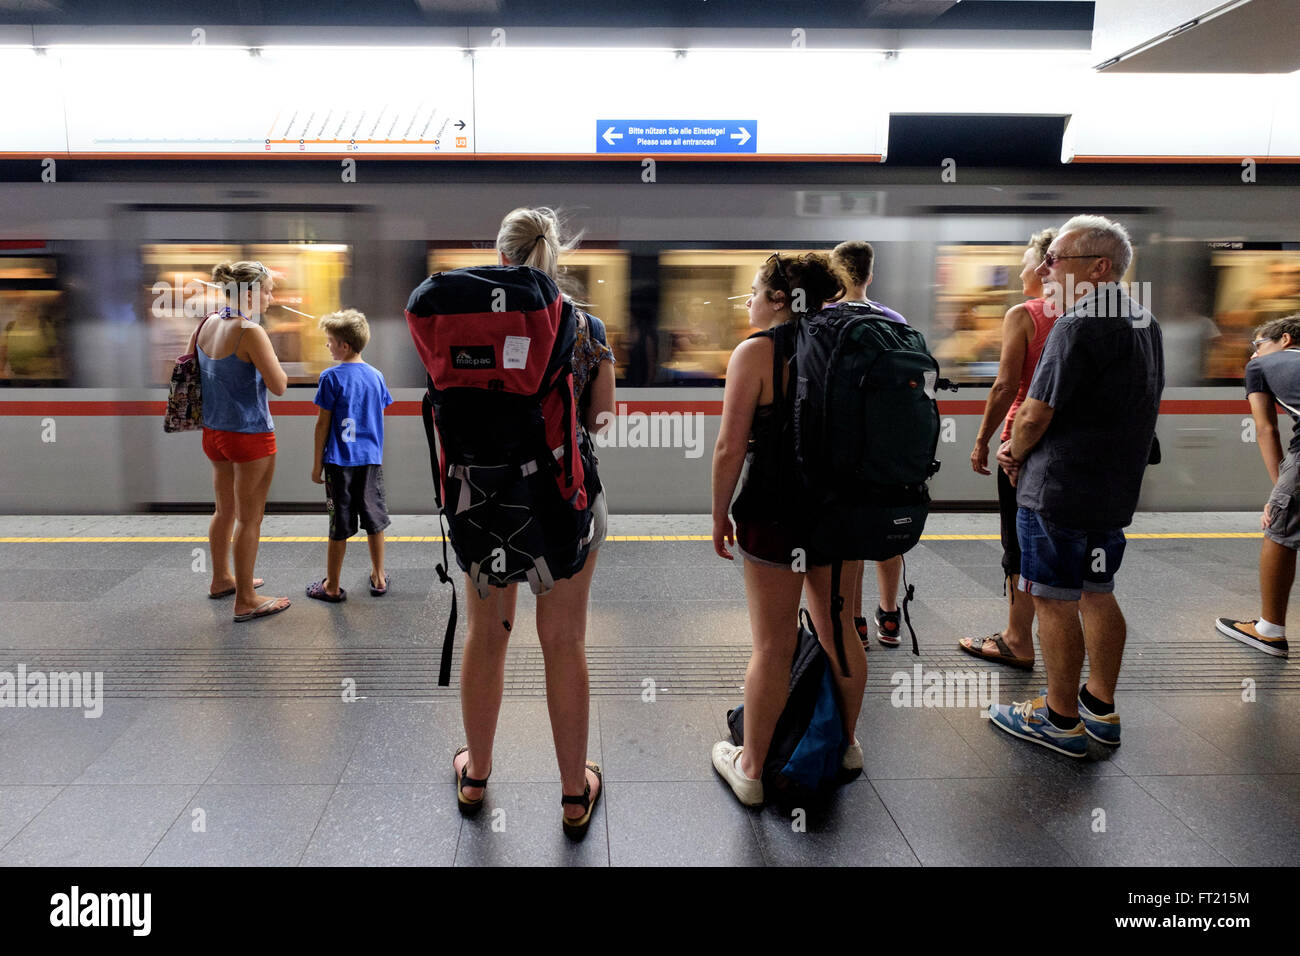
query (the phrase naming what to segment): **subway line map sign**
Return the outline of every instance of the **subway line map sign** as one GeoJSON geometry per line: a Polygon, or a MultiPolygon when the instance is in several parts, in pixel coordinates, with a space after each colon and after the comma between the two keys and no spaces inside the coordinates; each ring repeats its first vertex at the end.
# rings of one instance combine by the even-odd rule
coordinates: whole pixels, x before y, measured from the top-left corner
{"type": "Polygon", "coordinates": [[[59,60],[67,89],[67,135],[70,152],[102,154],[310,154],[387,155],[470,154],[474,149],[473,75],[469,59],[456,50],[362,50],[274,49],[255,55],[233,49],[149,50],[99,48],[64,51],[59,60]]]}

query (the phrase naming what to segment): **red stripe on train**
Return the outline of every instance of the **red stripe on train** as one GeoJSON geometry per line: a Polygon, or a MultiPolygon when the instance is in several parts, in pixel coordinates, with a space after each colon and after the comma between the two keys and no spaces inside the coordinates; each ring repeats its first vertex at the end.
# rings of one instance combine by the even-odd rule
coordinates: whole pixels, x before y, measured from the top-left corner
{"type": "MultiPolygon", "coordinates": [[[[163,416],[166,404],[162,401],[104,401],[51,400],[47,401],[0,401],[0,416],[41,416],[56,415],[79,416],[163,416]]],[[[1207,415],[1250,414],[1250,407],[1245,399],[1162,400],[1160,412],[1166,415],[1207,415]]],[[[654,414],[659,413],[700,413],[711,416],[722,415],[722,401],[660,400],[618,402],[620,409],[630,413],[654,414]]],[[[275,401],[271,407],[273,415],[302,416],[315,416],[320,409],[311,401],[275,401]]],[[[986,403],[980,400],[954,400],[939,402],[940,413],[947,415],[982,415],[986,403]]],[[[419,416],[421,403],[417,401],[397,401],[387,409],[387,415],[406,416],[419,416]]]]}
{"type": "Polygon", "coordinates": [[[85,401],[68,400],[64,401],[0,401],[0,416],[32,416],[55,415],[82,416],[122,416],[163,415],[166,409],[166,402],[150,401],[85,401]]]}

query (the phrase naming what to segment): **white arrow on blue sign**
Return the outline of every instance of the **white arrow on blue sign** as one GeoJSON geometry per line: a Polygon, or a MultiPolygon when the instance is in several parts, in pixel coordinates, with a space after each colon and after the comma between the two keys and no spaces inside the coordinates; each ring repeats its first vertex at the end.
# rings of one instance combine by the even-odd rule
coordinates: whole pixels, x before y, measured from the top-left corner
{"type": "Polygon", "coordinates": [[[596,124],[596,152],[602,153],[669,154],[719,154],[756,153],[758,125],[755,120],[613,120],[599,119],[596,124]]]}

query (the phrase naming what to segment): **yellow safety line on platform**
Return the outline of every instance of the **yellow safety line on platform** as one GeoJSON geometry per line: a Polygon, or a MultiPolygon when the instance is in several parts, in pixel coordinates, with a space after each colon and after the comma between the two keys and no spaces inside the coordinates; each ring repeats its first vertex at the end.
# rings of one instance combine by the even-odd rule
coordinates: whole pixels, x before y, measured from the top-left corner
{"type": "MultiPolygon", "coordinates": [[[[132,543],[207,543],[207,536],[107,536],[28,537],[0,537],[0,544],[132,543]]],[[[1164,533],[1131,533],[1126,535],[1128,540],[1154,539],[1259,539],[1262,532],[1168,532],[1164,533]]],[[[609,535],[605,540],[620,542],[711,542],[711,535],[609,535]]],[[[999,541],[1001,536],[994,534],[924,534],[921,541],[999,541]]],[[[329,539],[323,536],[261,536],[261,543],[325,543],[329,539]]],[[[413,543],[440,543],[444,539],[440,536],[385,536],[386,542],[413,543]]]]}

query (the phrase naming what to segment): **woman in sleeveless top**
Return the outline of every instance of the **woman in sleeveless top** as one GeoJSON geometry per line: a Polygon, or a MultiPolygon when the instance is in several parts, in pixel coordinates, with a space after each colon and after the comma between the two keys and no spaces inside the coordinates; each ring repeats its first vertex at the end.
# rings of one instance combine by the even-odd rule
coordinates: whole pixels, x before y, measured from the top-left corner
{"type": "MultiPolygon", "coordinates": [[[[988,476],[989,443],[998,425],[1002,423],[1001,442],[1009,438],[1015,415],[1025,398],[1044,345],[1056,318],[1043,297],[1042,281],[1035,272],[1056,235],[1056,229],[1048,229],[1033,235],[1024,253],[1020,278],[1027,301],[1010,309],[1004,318],[1000,361],[997,376],[987,399],[985,411],[970,459],[974,472],[988,476]]],[[[1031,669],[1034,661],[1032,630],[1034,611],[1032,600],[1015,601],[1021,554],[1016,531],[1016,492],[1006,474],[999,467],[997,478],[1004,574],[1010,585],[1008,623],[1006,629],[982,638],[961,637],[959,647],[965,652],[1023,669],[1031,669]]]]}
{"type": "Polygon", "coordinates": [[[224,306],[204,321],[191,339],[189,351],[198,357],[203,401],[203,448],[214,469],[215,508],[208,532],[213,575],[209,593],[214,599],[234,595],[234,621],[241,622],[275,614],[291,606],[288,597],[263,598],[255,593],[263,582],[253,576],[266,500],[274,471],[276,444],[266,391],[282,396],[287,386],[287,376],[277,358],[267,333],[257,323],[258,316],[272,303],[272,276],[261,262],[240,261],[222,263],[212,270],[213,283],[220,287],[224,306]],[[232,532],[234,571],[230,569],[232,532]]]}
{"type": "MultiPolygon", "coordinates": [[[[843,764],[849,768],[861,768],[861,748],[854,736],[866,682],[867,660],[860,641],[845,641],[851,677],[841,674],[831,640],[831,576],[829,563],[802,550],[795,516],[792,449],[783,447],[780,396],[788,394],[788,359],[779,358],[774,346],[784,346],[797,318],[791,306],[799,301],[819,304],[839,299],[844,288],[828,257],[818,252],[795,256],[771,256],[755,275],[748,305],[751,325],[760,330],[735,347],[728,365],[721,428],[714,451],[712,470],[713,542],[717,556],[734,561],[727,545],[734,545],[742,556],[753,648],[745,679],[744,746],[721,740],[713,747],[712,763],[745,805],[763,803],[762,772],[776,724],[787,698],[791,663],[796,647],[800,599],[806,582],[809,610],[836,677],[846,734],[851,742],[843,764]],[[735,527],[726,513],[746,460],[749,466],[734,509],[735,527]]],[[[846,603],[840,618],[844,634],[852,634],[851,607],[846,603]]],[[[844,575],[861,574],[861,562],[844,562],[844,575]]]]}
{"type": "MultiPolygon", "coordinates": [[[[564,834],[577,840],[586,834],[603,787],[600,766],[586,759],[589,722],[589,691],[585,638],[588,599],[597,556],[595,537],[581,572],[556,582],[553,589],[536,600],[536,625],[545,665],[547,702],[561,781],[564,834]]],[[[494,590],[482,599],[466,579],[468,630],[461,670],[461,705],[467,742],[453,757],[460,811],[472,813],[482,807],[492,767],[495,732],[503,694],[509,623],[515,619],[517,584],[494,590]]],[[[597,318],[578,312],[578,341],[574,353],[575,392],[585,432],[598,433],[606,428],[614,412],[613,354],[604,341],[604,327],[597,318]]],[[[503,220],[497,240],[500,265],[528,265],[564,282],[558,267],[558,256],[573,245],[560,243],[558,216],[549,208],[512,210],[503,220]]],[[[593,503],[593,534],[604,538],[603,493],[593,503]]]]}

